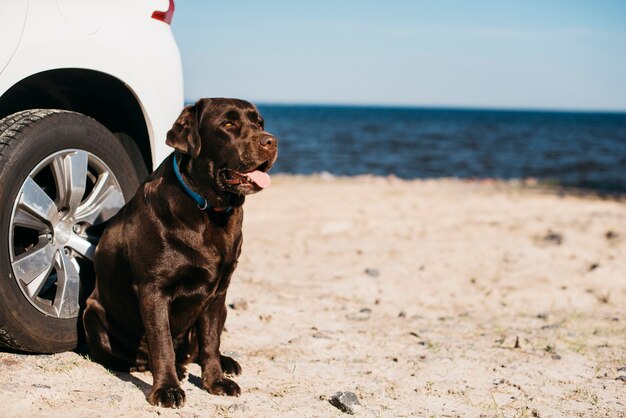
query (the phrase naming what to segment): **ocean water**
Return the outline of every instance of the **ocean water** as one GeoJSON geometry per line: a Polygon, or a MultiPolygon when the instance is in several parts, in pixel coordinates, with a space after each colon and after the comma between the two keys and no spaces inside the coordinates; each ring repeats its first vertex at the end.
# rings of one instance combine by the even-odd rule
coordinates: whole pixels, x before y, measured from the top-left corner
{"type": "Polygon", "coordinates": [[[327,172],[337,175],[357,175],[361,174],[394,175],[403,178],[434,178],[443,177],[516,179],[535,178],[560,184],[603,191],[626,192],[626,113],[585,113],[436,109],[372,107],[259,105],[260,110],[266,121],[266,129],[279,137],[279,159],[271,172],[305,174],[327,172]]]}

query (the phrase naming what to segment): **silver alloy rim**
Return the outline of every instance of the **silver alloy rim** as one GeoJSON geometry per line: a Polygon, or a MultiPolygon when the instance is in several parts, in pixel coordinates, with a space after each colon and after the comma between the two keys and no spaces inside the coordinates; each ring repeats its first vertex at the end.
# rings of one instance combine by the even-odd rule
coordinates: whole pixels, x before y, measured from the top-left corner
{"type": "Polygon", "coordinates": [[[87,151],[76,149],[67,149],[48,156],[32,170],[22,185],[12,210],[9,237],[10,261],[14,279],[26,298],[36,309],[51,317],[67,319],[78,316],[81,272],[86,263],[92,263],[96,245],[100,234],[98,226],[113,216],[125,203],[121,187],[112,172],[102,160],[87,151]]]}

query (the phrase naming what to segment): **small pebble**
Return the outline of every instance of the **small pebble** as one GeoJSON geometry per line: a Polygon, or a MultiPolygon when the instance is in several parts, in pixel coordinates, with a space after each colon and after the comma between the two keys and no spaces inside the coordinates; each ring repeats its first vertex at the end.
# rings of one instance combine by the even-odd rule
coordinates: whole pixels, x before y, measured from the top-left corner
{"type": "Polygon", "coordinates": [[[609,301],[610,295],[608,292],[607,294],[599,295],[596,296],[597,299],[599,303],[607,304],[609,301]]]}
{"type": "Polygon", "coordinates": [[[354,393],[350,392],[337,392],[329,398],[329,402],[334,406],[343,412],[350,414],[354,414],[362,407],[357,397],[354,393]]]}
{"type": "Polygon", "coordinates": [[[247,310],[248,308],[248,301],[242,298],[235,298],[229,306],[231,309],[238,310],[247,310]]]}
{"type": "Polygon", "coordinates": [[[346,318],[350,320],[357,321],[365,321],[370,319],[372,311],[370,308],[362,308],[358,313],[346,315],[346,318]]]}
{"type": "Polygon", "coordinates": [[[542,241],[545,243],[557,245],[561,245],[563,242],[563,236],[561,233],[550,231],[549,231],[543,236],[542,241]]]}
{"type": "Polygon", "coordinates": [[[379,277],[380,275],[379,269],[367,268],[364,271],[365,273],[371,277],[379,277]]]}
{"type": "Polygon", "coordinates": [[[249,411],[250,409],[248,406],[242,403],[235,403],[237,404],[232,404],[228,407],[228,411],[233,412],[238,412],[245,413],[249,411]]]}

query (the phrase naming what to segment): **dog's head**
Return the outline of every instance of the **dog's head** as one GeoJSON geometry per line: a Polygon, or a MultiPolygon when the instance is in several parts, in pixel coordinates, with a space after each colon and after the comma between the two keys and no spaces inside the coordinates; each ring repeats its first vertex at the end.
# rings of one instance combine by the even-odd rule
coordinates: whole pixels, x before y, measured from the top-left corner
{"type": "Polygon", "coordinates": [[[235,206],[243,202],[243,196],[257,192],[268,186],[270,181],[267,171],[271,168],[277,157],[277,141],[275,137],[264,130],[264,122],[256,107],[247,101],[237,99],[214,98],[201,99],[193,105],[185,107],[167,135],[166,143],[177,150],[182,156],[181,166],[195,189],[215,204],[227,204],[235,206]]]}

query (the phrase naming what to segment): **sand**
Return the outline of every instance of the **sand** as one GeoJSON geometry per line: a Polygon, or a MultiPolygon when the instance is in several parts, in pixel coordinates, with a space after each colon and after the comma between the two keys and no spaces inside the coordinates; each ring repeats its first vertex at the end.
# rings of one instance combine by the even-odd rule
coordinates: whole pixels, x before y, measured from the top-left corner
{"type": "Polygon", "coordinates": [[[205,417],[212,416],[255,417],[337,417],[346,415],[327,401],[337,391],[354,392],[361,403],[358,416],[619,417],[626,413],[626,200],[574,195],[516,183],[464,182],[456,180],[404,181],[393,178],[274,177],[272,187],[246,200],[243,254],[229,290],[229,314],[221,349],[241,362],[244,373],[236,379],[244,391],[239,399],[213,396],[199,389],[199,368],[193,365],[183,385],[188,401],[180,411],[153,407],[145,401],[152,379],[150,373],[113,373],[74,352],[36,356],[0,352],[0,417],[205,417]]]}

